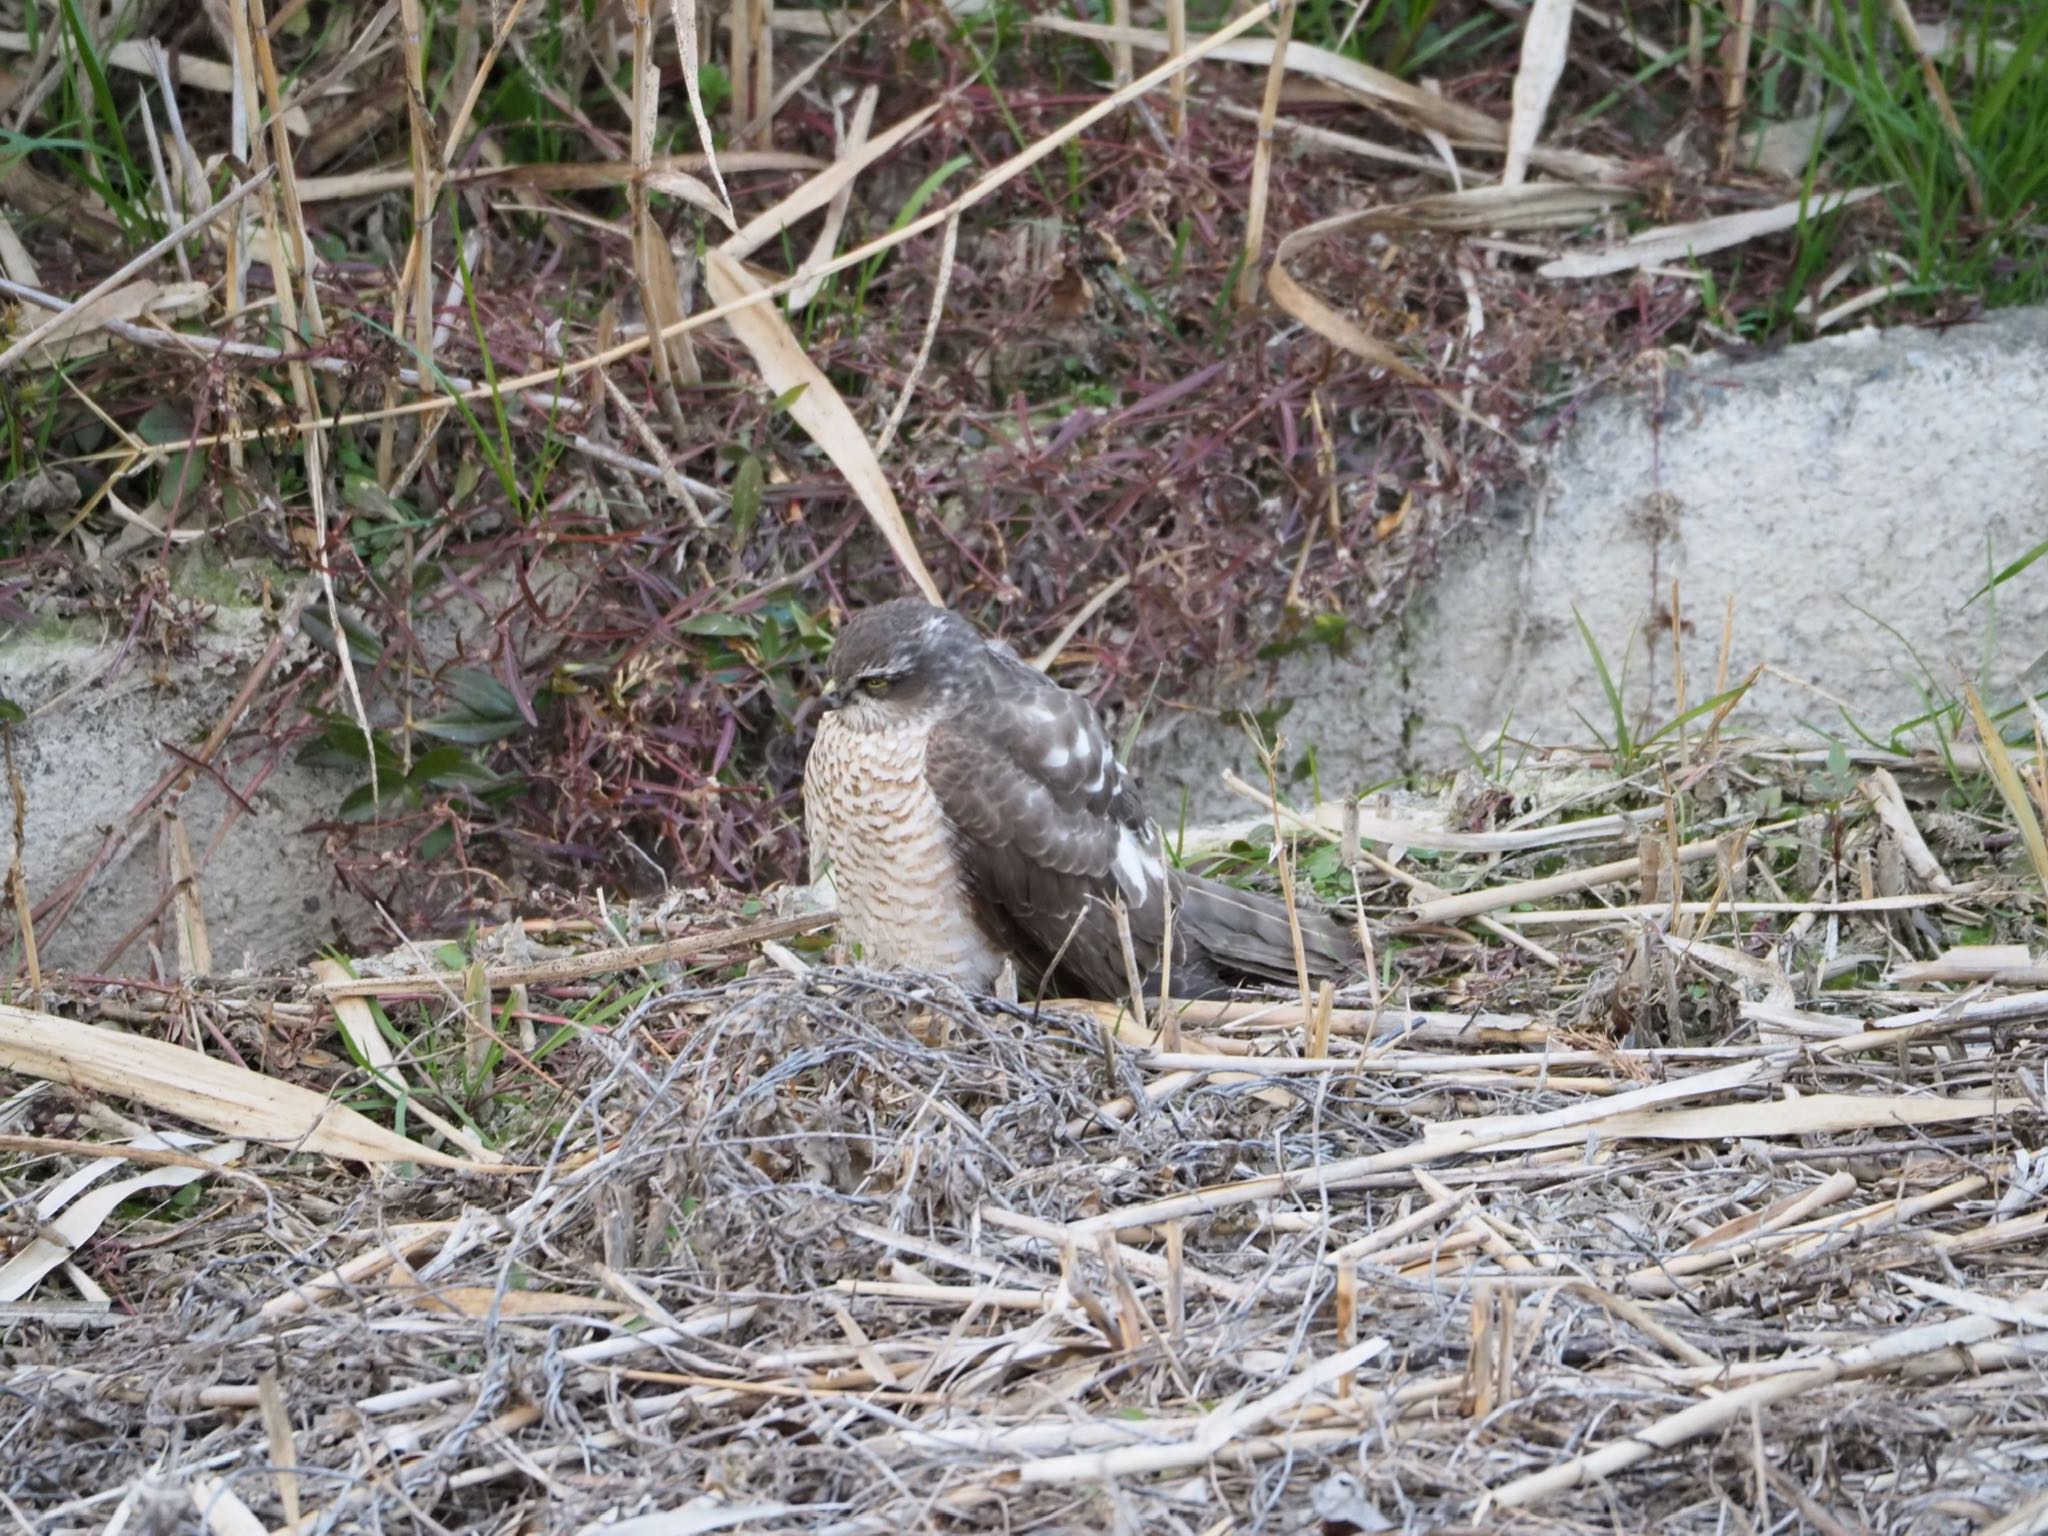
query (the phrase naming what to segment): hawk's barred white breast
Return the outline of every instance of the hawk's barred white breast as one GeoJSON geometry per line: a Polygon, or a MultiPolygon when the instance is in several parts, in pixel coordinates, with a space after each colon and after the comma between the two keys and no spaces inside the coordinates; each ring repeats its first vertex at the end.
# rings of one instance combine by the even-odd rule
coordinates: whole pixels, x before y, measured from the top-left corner
{"type": "MultiPolygon", "coordinates": [[[[1170,899],[1173,930],[1172,994],[1181,998],[1216,995],[1230,976],[1291,979],[1296,969],[1285,909],[1277,902],[1175,870],[1091,703],[1048,679],[955,614],[912,597],[861,612],[847,622],[829,658],[827,704],[806,767],[804,799],[813,878],[829,872],[838,898],[843,934],[871,964],[925,969],[986,990],[1007,958],[1046,989],[1117,999],[1128,989],[1114,906],[1123,905],[1148,991],[1156,991],[1170,899]]],[[[1355,952],[1341,931],[1318,915],[1299,918],[1312,972],[1338,971],[1355,952]]]]}

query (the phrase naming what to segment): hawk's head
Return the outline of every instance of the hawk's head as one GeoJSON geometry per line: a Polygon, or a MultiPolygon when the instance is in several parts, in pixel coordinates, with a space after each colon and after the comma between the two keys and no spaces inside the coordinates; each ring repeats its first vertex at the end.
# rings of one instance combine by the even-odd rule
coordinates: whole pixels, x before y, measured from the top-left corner
{"type": "Polygon", "coordinates": [[[824,690],[827,704],[867,716],[880,707],[917,709],[943,705],[973,689],[982,679],[987,646],[968,620],[918,598],[897,599],[854,614],[839,633],[830,656],[824,690]]]}

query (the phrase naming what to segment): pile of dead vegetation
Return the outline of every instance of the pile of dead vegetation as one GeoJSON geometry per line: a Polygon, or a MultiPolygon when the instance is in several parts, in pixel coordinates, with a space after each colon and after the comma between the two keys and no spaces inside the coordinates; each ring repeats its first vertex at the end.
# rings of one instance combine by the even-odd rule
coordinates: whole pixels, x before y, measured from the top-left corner
{"type": "MultiPolygon", "coordinates": [[[[1581,769],[1533,768],[1478,829],[1416,802],[1318,809],[1297,819],[1326,833],[1290,853],[1305,876],[1334,848],[1357,881],[1374,973],[1347,991],[1186,1005],[1145,1025],[1114,1005],[989,1001],[926,978],[848,968],[817,949],[823,913],[735,921],[607,911],[298,976],[161,987],[46,984],[41,1010],[0,1009],[0,1231],[0,1492],[24,1531],[270,1530],[891,1532],[912,1529],[1243,1531],[1772,1529],[2023,1532],[2041,1521],[2048,1188],[2040,1161],[2048,1051],[2048,935],[2010,806],[1955,758],[1875,767],[1848,797],[1678,838],[1672,802],[1624,782],[1590,805],[1581,769]]],[[[1816,770],[1769,754],[1712,768],[1724,786],[1816,786],[1816,770]]]]}

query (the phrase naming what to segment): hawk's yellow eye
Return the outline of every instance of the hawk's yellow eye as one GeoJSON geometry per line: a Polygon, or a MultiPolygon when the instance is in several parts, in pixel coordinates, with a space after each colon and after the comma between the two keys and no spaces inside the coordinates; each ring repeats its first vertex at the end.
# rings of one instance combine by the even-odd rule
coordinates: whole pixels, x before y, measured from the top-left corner
{"type": "Polygon", "coordinates": [[[861,687],[870,693],[879,694],[886,692],[890,685],[890,678],[881,675],[867,676],[860,680],[861,687]]]}

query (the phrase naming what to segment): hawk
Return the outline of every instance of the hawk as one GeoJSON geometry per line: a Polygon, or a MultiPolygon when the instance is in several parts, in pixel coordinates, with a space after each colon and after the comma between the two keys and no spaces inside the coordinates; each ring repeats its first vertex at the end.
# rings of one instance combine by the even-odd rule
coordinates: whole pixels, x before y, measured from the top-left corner
{"type": "MultiPolygon", "coordinates": [[[[1228,995],[1227,977],[1292,980],[1297,970],[1285,906],[1170,867],[1157,824],[1146,814],[1094,708],[946,609],[909,597],[864,610],[845,624],[829,657],[823,714],[805,767],[804,800],[812,879],[829,874],[841,913],[841,933],[872,964],[918,968],[987,992],[1008,959],[1042,988],[1118,1001],[1130,993],[1115,908],[1122,904],[1146,992],[1156,993],[1171,903],[1171,995],[1182,998],[1228,995]]],[[[1318,975],[1339,971],[1356,952],[1338,927],[1321,916],[1300,915],[1307,963],[1318,975]]]]}

